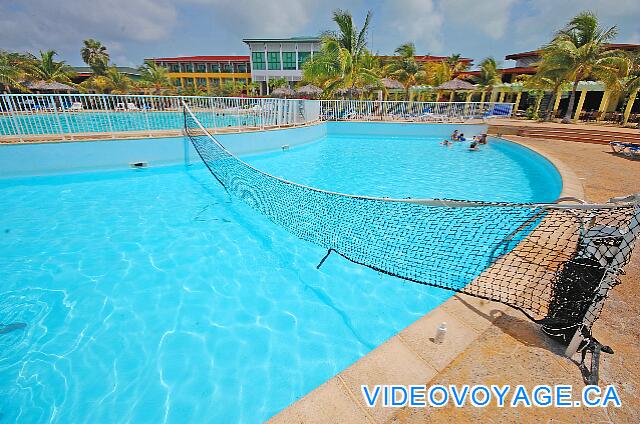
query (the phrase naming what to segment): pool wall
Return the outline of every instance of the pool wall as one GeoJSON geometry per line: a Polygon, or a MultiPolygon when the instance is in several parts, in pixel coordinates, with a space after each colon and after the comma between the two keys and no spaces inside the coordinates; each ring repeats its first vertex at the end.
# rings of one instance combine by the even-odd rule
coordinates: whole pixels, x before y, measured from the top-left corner
{"type": "MultiPolygon", "coordinates": [[[[162,166],[196,162],[200,161],[192,145],[183,137],[157,138],[114,140],[11,144],[0,144],[0,177],[8,177],[80,172],[92,170],[126,169],[132,162],[146,162],[151,166],[162,166]]],[[[215,135],[231,152],[240,155],[275,150],[286,144],[291,146],[304,144],[318,140],[326,135],[327,129],[325,124],[276,130],[223,134],[215,135]]]]}

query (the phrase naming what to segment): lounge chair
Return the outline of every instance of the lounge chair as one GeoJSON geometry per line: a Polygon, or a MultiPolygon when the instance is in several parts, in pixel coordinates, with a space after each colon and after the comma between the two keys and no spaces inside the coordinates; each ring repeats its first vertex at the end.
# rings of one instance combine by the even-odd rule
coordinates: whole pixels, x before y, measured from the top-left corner
{"type": "Polygon", "coordinates": [[[77,102],[73,102],[69,108],[69,110],[74,111],[83,110],[83,106],[81,102],[75,101],[77,102]]]}
{"type": "Polygon", "coordinates": [[[489,108],[489,110],[483,114],[483,119],[502,117],[509,117],[511,114],[511,105],[496,104],[489,108]]]}
{"type": "Polygon", "coordinates": [[[131,102],[127,102],[127,110],[130,111],[139,110],[138,106],[135,103],[131,102]]]}
{"type": "Polygon", "coordinates": [[[618,142],[614,141],[609,143],[611,148],[614,153],[621,154],[625,154],[631,149],[638,149],[640,148],[640,144],[623,142],[618,142]]]}

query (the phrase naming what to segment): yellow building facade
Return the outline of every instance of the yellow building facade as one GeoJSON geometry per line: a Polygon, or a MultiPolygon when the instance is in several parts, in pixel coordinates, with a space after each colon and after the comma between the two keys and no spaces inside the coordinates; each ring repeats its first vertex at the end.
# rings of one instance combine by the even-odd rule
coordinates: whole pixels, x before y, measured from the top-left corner
{"type": "Polygon", "coordinates": [[[168,57],[147,59],[147,61],[153,62],[168,69],[169,77],[175,86],[184,89],[196,87],[205,91],[211,92],[220,87],[230,84],[236,87],[241,84],[245,86],[251,82],[250,56],[185,56],[183,57],[168,57]]]}

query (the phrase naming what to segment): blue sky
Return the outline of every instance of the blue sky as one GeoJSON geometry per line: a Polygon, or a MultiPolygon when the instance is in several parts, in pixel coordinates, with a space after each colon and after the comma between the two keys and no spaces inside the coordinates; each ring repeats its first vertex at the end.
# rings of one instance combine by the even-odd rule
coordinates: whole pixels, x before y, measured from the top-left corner
{"type": "Polygon", "coordinates": [[[456,53],[479,60],[490,55],[502,61],[506,54],[534,49],[550,39],[552,33],[580,10],[594,10],[605,26],[617,25],[619,30],[618,42],[640,43],[640,0],[597,1],[589,0],[420,0],[373,1],[303,0],[298,1],[258,0],[0,0],[0,49],[36,52],[40,49],[54,49],[71,65],[82,65],[79,52],[83,38],[97,38],[107,46],[113,61],[119,65],[139,65],[145,57],[186,55],[247,54],[247,48],[241,41],[243,37],[313,35],[332,27],[331,13],[336,7],[351,10],[357,22],[361,23],[367,10],[372,10],[373,19],[369,36],[371,50],[384,54],[392,53],[395,47],[407,41],[414,41],[419,53],[445,55],[456,53]]]}

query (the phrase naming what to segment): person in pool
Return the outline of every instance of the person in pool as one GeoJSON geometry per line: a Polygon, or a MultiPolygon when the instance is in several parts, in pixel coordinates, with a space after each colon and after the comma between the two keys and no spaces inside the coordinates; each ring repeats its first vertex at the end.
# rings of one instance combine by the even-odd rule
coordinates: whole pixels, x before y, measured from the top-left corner
{"type": "Polygon", "coordinates": [[[464,133],[461,133],[458,138],[458,141],[466,141],[466,138],[464,137],[464,133]]]}
{"type": "Polygon", "coordinates": [[[485,132],[478,137],[478,140],[477,140],[479,144],[484,144],[484,145],[488,144],[487,134],[485,132]]]}
{"type": "Polygon", "coordinates": [[[447,139],[446,139],[440,143],[441,145],[446,146],[451,146],[453,143],[447,139]]]}
{"type": "Polygon", "coordinates": [[[459,131],[456,129],[451,135],[451,140],[455,141],[459,141],[459,131]]]}
{"type": "Polygon", "coordinates": [[[470,143],[469,148],[469,150],[474,151],[475,151],[479,150],[478,143],[478,141],[474,140],[470,143]]]}

